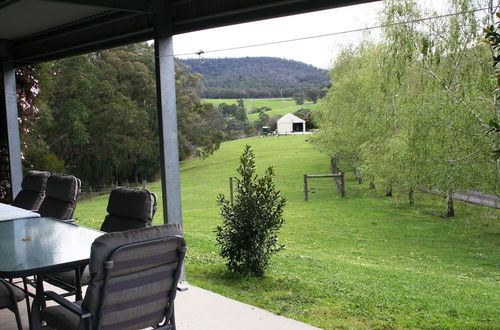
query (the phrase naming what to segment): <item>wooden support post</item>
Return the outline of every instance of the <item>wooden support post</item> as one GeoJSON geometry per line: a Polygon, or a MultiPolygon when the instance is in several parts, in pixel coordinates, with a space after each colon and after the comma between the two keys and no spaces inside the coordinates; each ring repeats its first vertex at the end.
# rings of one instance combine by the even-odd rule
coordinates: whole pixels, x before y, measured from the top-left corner
{"type": "Polygon", "coordinates": [[[308,181],[307,183],[308,175],[306,174],[304,174],[304,200],[307,201],[308,201],[308,181]]]}
{"type": "Polygon", "coordinates": [[[93,195],[92,186],[89,186],[90,198],[93,198],[93,195]]]}
{"type": "Polygon", "coordinates": [[[230,191],[230,197],[231,205],[233,205],[234,199],[233,181],[233,177],[229,177],[230,191]]]}
{"type": "Polygon", "coordinates": [[[146,189],[146,180],[143,180],[142,183],[142,188],[145,189],[146,189]]]}

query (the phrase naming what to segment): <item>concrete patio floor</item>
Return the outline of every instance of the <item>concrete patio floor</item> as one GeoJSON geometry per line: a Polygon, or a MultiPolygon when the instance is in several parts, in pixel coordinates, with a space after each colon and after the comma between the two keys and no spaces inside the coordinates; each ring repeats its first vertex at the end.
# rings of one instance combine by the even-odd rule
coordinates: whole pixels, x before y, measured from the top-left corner
{"type": "MultiPolygon", "coordinates": [[[[183,292],[178,292],[175,302],[175,307],[177,330],[280,330],[307,330],[320,329],[315,327],[281,316],[263,310],[222,296],[217,294],[191,285],[187,285],[188,290],[183,292]]],[[[17,329],[15,321],[14,314],[8,310],[0,310],[0,330],[13,330],[17,329]]],[[[23,323],[24,329],[28,329],[28,322],[25,301],[19,303],[20,312],[23,319],[23,323]]],[[[47,285],[46,290],[60,291],[55,288],[47,285]]]]}

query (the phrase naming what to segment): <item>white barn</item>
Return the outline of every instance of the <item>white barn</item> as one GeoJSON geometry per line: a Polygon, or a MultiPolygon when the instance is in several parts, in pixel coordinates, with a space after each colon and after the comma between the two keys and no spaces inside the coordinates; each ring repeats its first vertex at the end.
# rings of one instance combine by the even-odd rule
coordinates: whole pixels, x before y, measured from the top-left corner
{"type": "Polygon", "coordinates": [[[290,113],[289,113],[277,120],[277,131],[279,135],[296,134],[304,134],[306,131],[306,122],[302,119],[290,113]]]}

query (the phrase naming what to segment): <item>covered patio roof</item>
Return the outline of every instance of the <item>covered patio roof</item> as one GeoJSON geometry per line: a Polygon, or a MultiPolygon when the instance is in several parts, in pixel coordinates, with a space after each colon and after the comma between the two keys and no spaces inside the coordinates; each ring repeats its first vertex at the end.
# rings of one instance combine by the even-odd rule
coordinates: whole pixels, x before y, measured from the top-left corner
{"type": "Polygon", "coordinates": [[[182,223],[179,169],[177,120],[175,98],[175,78],[172,35],[228,25],[375,1],[371,0],[166,0],[0,0],[0,182],[9,182],[14,197],[20,189],[22,173],[18,116],[16,97],[15,68],[27,64],[35,64],[142,41],[155,39],[155,52],[158,110],[164,215],[165,222],[182,223]]]}
{"type": "MultiPolygon", "coordinates": [[[[0,39],[12,41],[13,55],[16,65],[34,63],[51,60],[151,39],[155,37],[155,25],[165,1],[152,0],[0,0],[0,39]]],[[[375,0],[223,0],[216,1],[195,0],[171,0],[167,8],[172,34],[177,34],[227,25],[325,9],[366,2],[375,0]]]]}

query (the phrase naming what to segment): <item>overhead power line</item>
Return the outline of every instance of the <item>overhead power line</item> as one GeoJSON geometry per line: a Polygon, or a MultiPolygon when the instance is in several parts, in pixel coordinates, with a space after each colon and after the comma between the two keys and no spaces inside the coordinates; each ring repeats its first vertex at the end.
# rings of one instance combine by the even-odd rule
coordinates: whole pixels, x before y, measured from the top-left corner
{"type": "Polygon", "coordinates": [[[405,25],[443,18],[444,18],[488,10],[491,8],[485,7],[466,11],[451,13],[433,16],[417,19],[400,22],[378,25],[367,27],[322,34],[282,40],[260,43],[218,49],[210,50],[201,50],[191,53],[174,54],[173,57],[190,56],[200,56],[203,54],[229,51],[274,45],[307,40],[328,37],[373,30],[378,29],[401,25],[405,25]]]}

